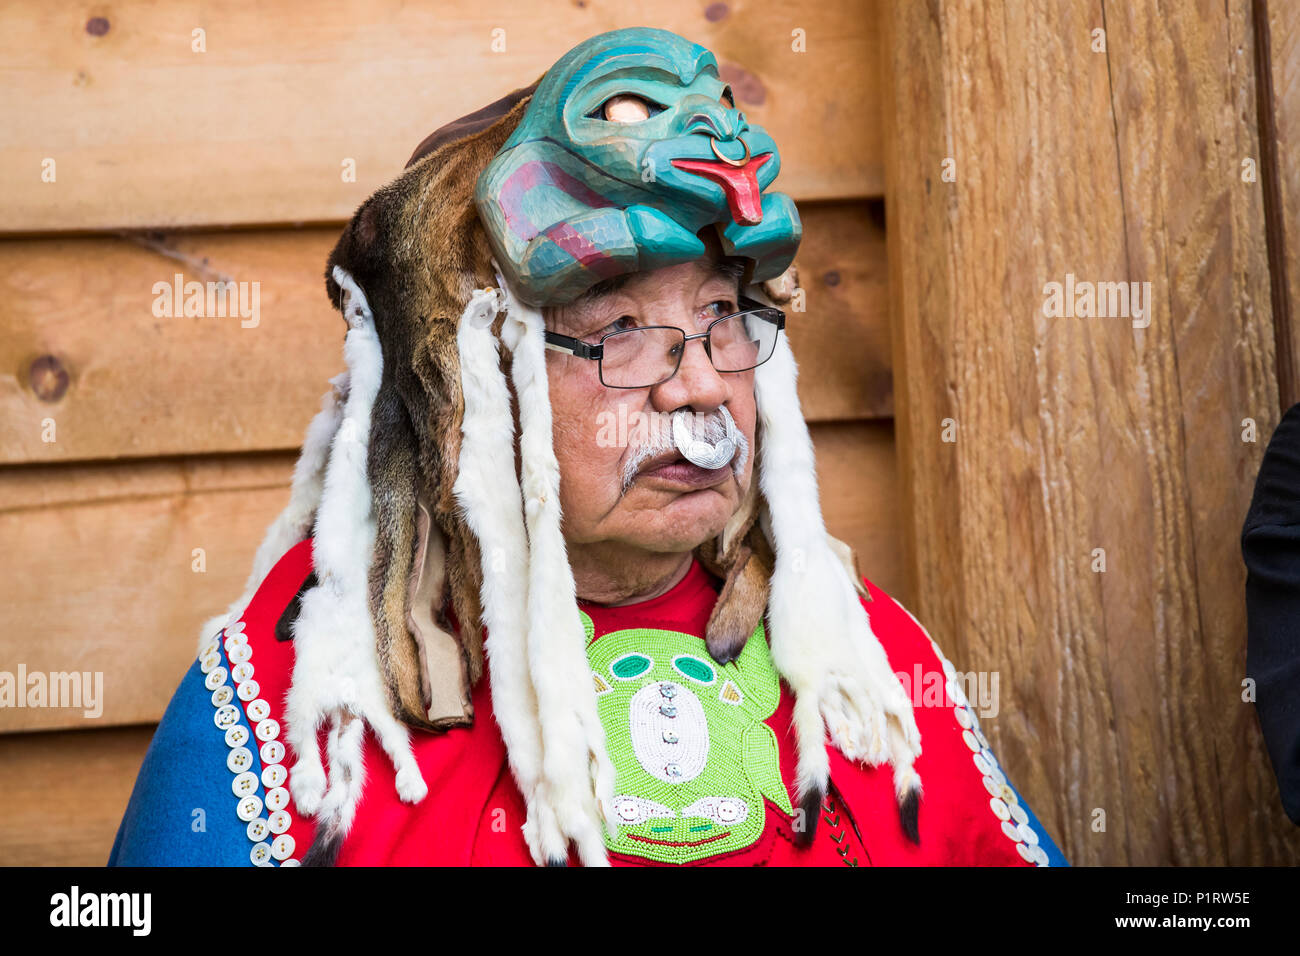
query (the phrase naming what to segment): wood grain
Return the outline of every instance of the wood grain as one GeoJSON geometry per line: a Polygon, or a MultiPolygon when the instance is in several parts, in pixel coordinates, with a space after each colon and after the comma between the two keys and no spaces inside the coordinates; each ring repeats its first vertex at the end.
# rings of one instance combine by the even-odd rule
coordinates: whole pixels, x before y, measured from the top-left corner
{"type": "MultiPolygon", "coordinates": [[[[65,461],[287,449],[296,447],[332,376],[342,369],[343,320],[326,299],[322,275],[337,228],[159,234],[117,238],[0,241],[0,376],[0,463],[65,461]],[[173,286],[178,272],[184,280],[259,283],[256,318],[155,316],[155,282],[173,286]],[[53,419],[55,441],[47,442],[47,419],[53,419]],[[61,392],[56,371],[67,374],[61,392]]],[[[807,291],[807,312],[788,314],[789,336],[804,371],[799,388],[806,415],[811,421],[889,416],[892,408],[884,236],[865,203],[809,203],[803,215],[806,238],[798,259],[807,291]]]]}
{"type": "MultiPolygon", "coordinates": [[[[312,4],[298,0],[272,7],[228,1],[171,4],[126,0],[101,9],[22,0],[0,11],[0,81],[8,93],[0,107],[0,191],[7,205],[0,232],[343,221],[376,188],[397,176],[414,149],[429,132],[537,79],[571,47],[598,32],[645,23],[643,12],[600,1],[543,0],[523,7],[503,1],[408,4],[396,0],[312,4]],[[55,182],[42,182],[43,162],[55,160],[55,182]],[[355,182],[343,181],[343,162],[355,161],[355,182]],[[195,29],[203,29],[205,52],[193,52],[195,29]]],[[[879,100],[875,71],[861,68],[878,53],[875,25],[857,1],[821,3],[804,0],[736,13],[728,5],[673,1],[655,6],[653,22],[712,49],[745,114],[771,132],[783,151],[780,187],[798,200],[879,195],[883,185],[877,136],[879,100]],[[795,28],[805,31],[806,53],[792,49],[795,28]]]]}
{"type": "Polygon", "coordinates": [[[0,559],[0,647],[4,648],[0,668],[14,674],[20,662],[30,672],[98,672],[102,674],[102,714],[87,718],[83,708],[0,708],[0,732],[71,727],[82,728],[157,721],[196,651],[199,625],[241,594],[266,527],[286,503],[294,455],[278,454],[211,460],[31,467],[0,469],[0,559]],[[197,565],[195,549],[203,549],[197,565]]]}
{"type": "Polygon", "coordinates": [[[787,311],[787,333],[800,370],[799,393],[804,415],[809,421],[885,419],[893,416],[893,376],[889,329],[888,274],[884,229],[878,202],[809,203],[799,207],[805,233],[796,261],[802,288],[806,295],[806,312],[787,311]]]}
{"type": "Polygon", "coordinates": [[[1004,700],[991,737],[1008,773],[1074,864],[1278,863],[1296,859],[1300,836],[1284,817],[1252,708],[1239,699],[1244,667],[1244,571],[1237,543],[1263,446],[1241,441],[1242,419],[1253,418],[1267,437],[1278,417],[1263,209],[1259,190],[1241,182],[1241,157],[1258,155],[1248,3],[1185,5],[1064,3],[915,5],[898,0],[885,5],[887,186],[898,440],[908,571],[919,615],[961,668],[1001,670],[1004,700]],[[1069,274],[1090,282],[1151,282],[1150,327],[1134,328],[1130,318],[1048,318],[1044,286],[1069,274]],[[1090,50],[1094,28],[1105,28],[1107,51],[1090,50]],[[1106,549],[1106,572],[1092,571],[1096,548],[1106,549]],[[956,424],[956,442],[942,441],[943,420],[956,424]],[[948,157],[956,181],[941,176],[948,157]]]}
{"type": "Polygon", "coordinates": [[[19,240],[0,242],[0,344],[0,462],[56,461],[295,448],[328,385],[328,379],[342,369],[343,320],[327,300],[322,272],[338,230],[317,229],[93,239],[19,240]],[[173,286],[176,273],[195,282],[227,281],[258,283],[258,309],[255,318],[155,316],[155,282],[173,286]],[[42,386],[31,370],[42,356],[51,356],[68,378],[63,392],[42,386]],[[46,419],[53,419],[55,441],[47,441],[46,419]]]}
{"type": "Polygon", "coordinates": [[[5,786],[0,793],[0,866],[66,866],[103,867],[108,860],[113,843],[155,728],[149,725],[111,729],[0,735],[0,766],[6,767],[5,786]]]}
{"type": "Polygon", "coordinates": [[[817,459],[822,508],[828,531],[856,548],[862,573],[874,583],[906,606],[912,606],[903,573],[902,531],[903,519],[897,508],[897,465],[892,422],[839,422],[818,424],[811,428],[817,459]]]}
{"type": "Polygon", "coordinates": [[[1300,400],[1300,329],[1296,329],[1296,314],[1300,307],[1300,20],[1293,5],[1276,1],[1266,4],[1268,45],[1263,59],[1269,70],[1273,132],[1275,136],[1273,154],[1262,148],[1259,166],[1260,185],[1267,199],[1269,195],[1267,175],[1275,175],[1277,208],[1271,211],[1278,221],[1272,239],[1277,246],[1270,254],[1275,272],[1275,299],[1284,297],[1286,312],[1284,319],[1276,303],[1280,406],[1284,409],[1300,400]],[[1276,170],[1266,168],[1270,158],[1276,163],[1276,170]]]}

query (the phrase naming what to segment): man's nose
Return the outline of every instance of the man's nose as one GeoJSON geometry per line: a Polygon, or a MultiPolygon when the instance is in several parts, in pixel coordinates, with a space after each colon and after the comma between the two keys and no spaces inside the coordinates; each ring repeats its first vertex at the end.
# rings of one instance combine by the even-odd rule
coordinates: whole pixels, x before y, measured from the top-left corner
{"type": "Polygon", "coordinates": [[[685,348],[676,376],[653,389],[652,400],[661,411],[672,411],[685,405],[693,406],[696,411],[707,411],[723,405],[729,397],[729,386],[714,366],[704,347],[705,339],[693,339],[685,342],[685,348]]]}

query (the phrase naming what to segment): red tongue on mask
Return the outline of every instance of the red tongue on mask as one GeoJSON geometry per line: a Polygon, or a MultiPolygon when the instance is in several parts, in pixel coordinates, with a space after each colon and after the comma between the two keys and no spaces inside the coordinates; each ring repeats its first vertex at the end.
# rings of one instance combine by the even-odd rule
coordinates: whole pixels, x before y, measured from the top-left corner
{"type": "Polygon", "coordinates": [[[733,220],[739,225],[755,225],[761,222],[762,216],[760,188],[756,176],[758,169],[772,156],[771,152],[754,156],[743,166],[734,166],[718,160],[674,159],[670,161],[674,166],[710,179],[718,183],[724,191],[733,220]]]}

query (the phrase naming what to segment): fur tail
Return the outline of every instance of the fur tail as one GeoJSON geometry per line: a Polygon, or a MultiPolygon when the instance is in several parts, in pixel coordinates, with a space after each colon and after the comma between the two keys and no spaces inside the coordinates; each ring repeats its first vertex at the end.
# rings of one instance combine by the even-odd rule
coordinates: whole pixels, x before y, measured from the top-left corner
{"type": "Polygon", "coordinates": [[[318,828],[310,848],[301,861],[301,867],[333,867],[337,865],[337,860],[344,838],[336,832],[330,832],[327,827],[322,826],[318,828]]]}

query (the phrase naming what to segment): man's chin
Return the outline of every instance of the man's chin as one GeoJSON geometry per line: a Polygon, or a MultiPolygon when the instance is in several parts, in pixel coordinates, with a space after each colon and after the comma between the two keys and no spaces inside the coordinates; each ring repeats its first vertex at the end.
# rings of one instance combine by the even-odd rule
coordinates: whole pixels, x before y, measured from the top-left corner
{"type": "Polygon", "coordinates": [[[653,551],[682,551],[691,550],[720,533],[738,506],[734,480],[730,483],[697,489],[670,489],[657,482],[640,487],[639,481],[629,492],[628,498],[636,497],[636,501],[625,501],[636,513],[653,513],[654,519],[646,529],[644,535],[637,535],[641,546],[653,551]]]}

